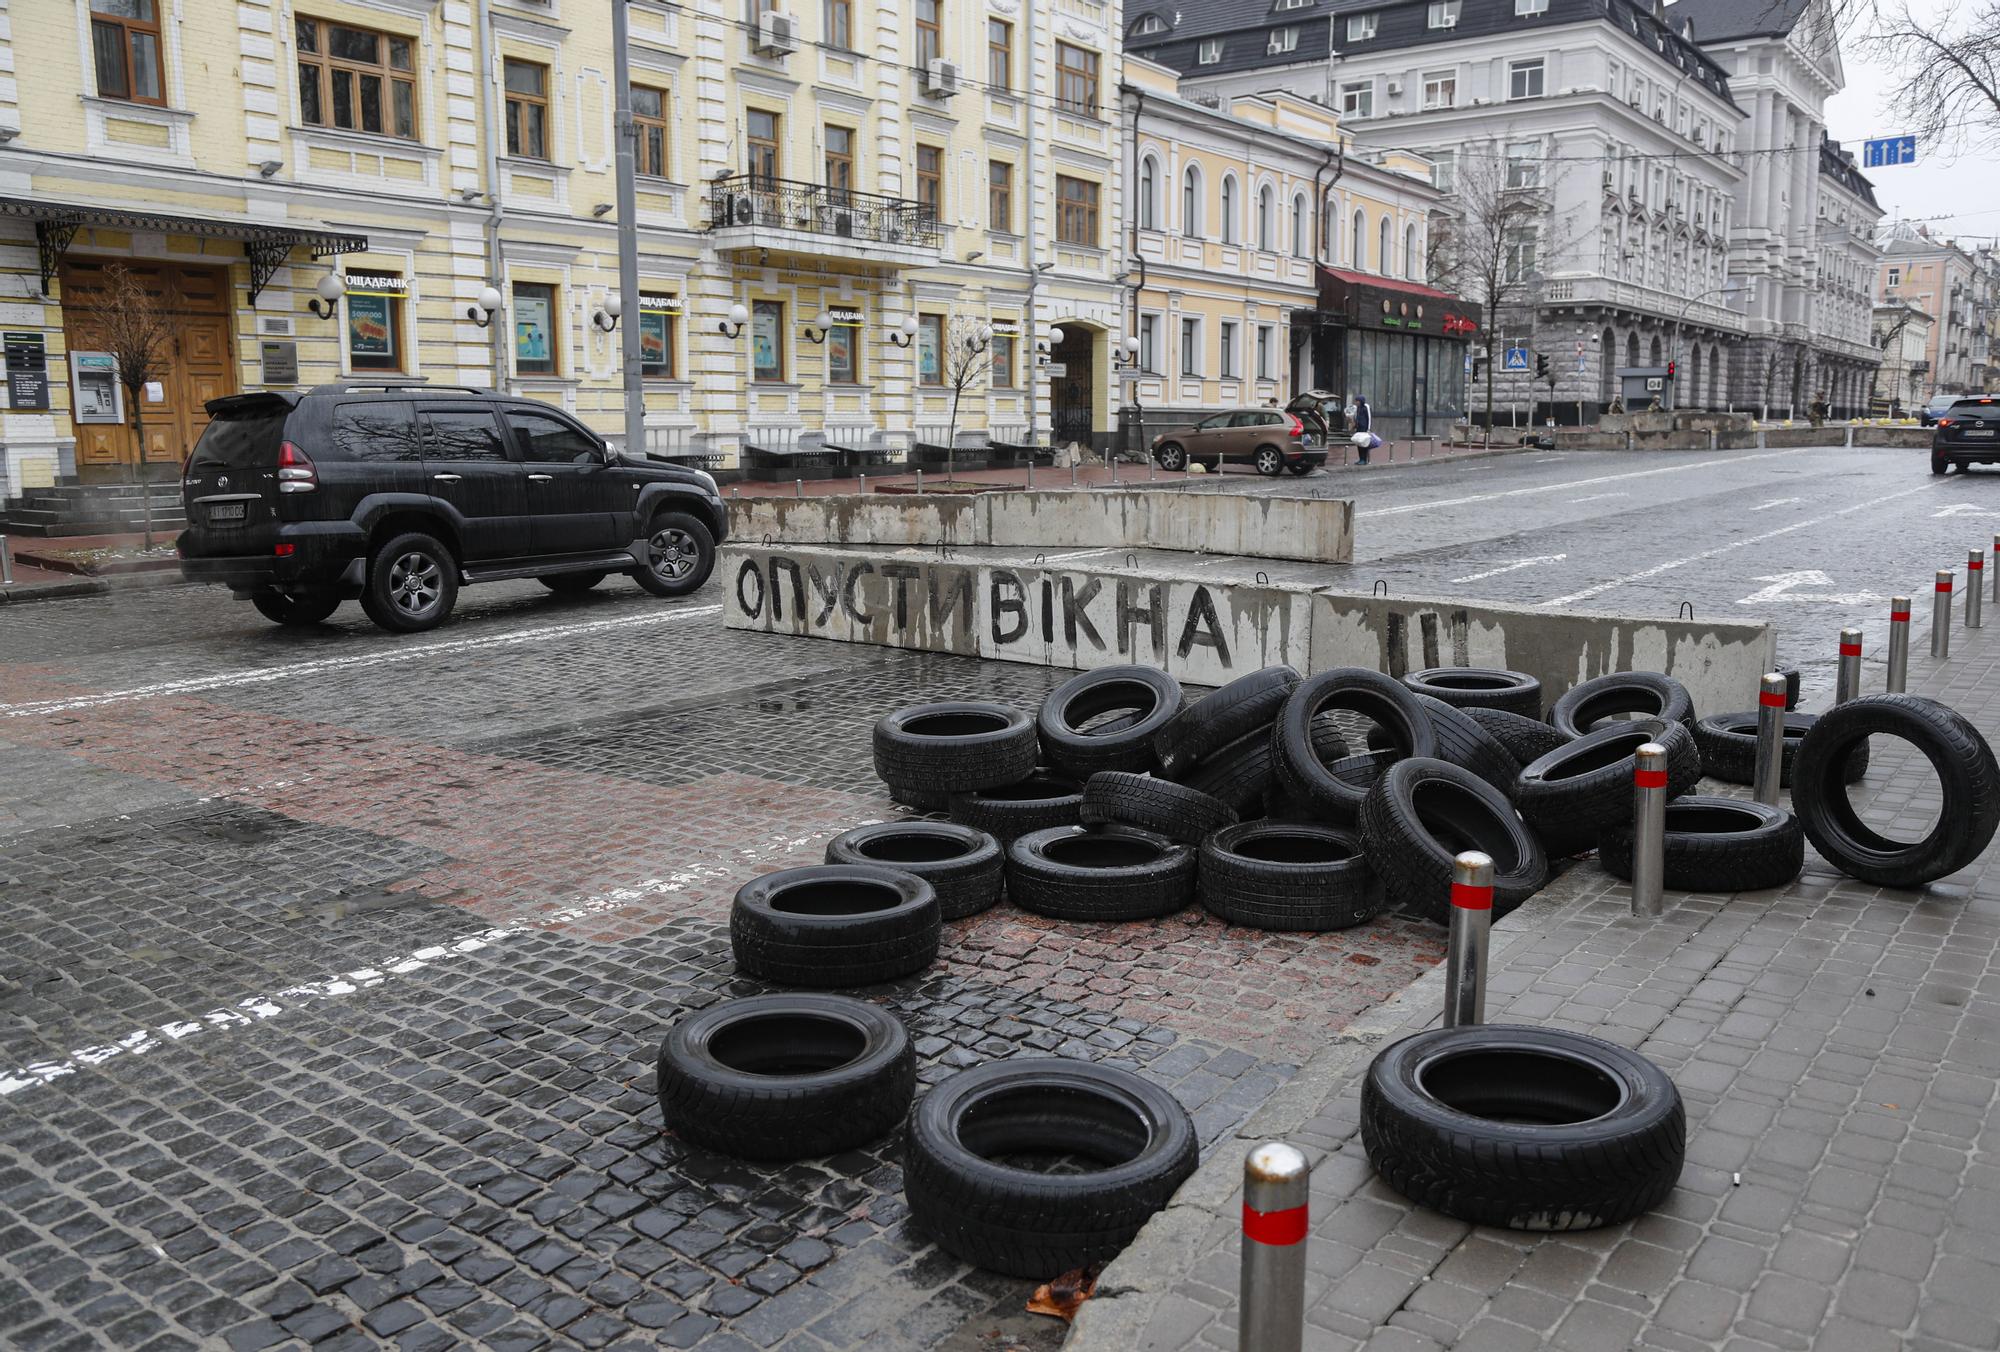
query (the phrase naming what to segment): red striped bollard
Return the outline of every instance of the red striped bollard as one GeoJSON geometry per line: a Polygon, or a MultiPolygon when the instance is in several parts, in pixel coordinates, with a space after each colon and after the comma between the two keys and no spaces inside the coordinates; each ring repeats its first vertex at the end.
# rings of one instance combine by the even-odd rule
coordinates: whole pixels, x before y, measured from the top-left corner
{"type": "Polygon", "coordinates": [[[1759,700],[1757,744],[1753,781],[1753,793],[1756,801],[1771,806],[1777,806],[1782,783],[1786,681],[1782,674],[1770,673],[1762,678],[1759,700]]]}
{"type": "Polygon", "coordinates": [[[1909,628],[1913,601],[1907,596],[1891,597],[1890,625],[1886,664],[1885,689],[1886,693],[1902,693],[1906,691],[1909,650],[1909,628]]]}
{"type": "Polygon", "coordinates": [[[1964,624],[1969,629],[1982,628],[1983,575],[1985,564],[1985,551],[1978,549],[1969,550],[1967,565],[1968,581],[1967,585],[1964,624]]]}
{"type": "Polygon", "coordinates": [[[1448,943],[1445,1007],[1443,1013],[1443,1027],[1476,1026],[1483,1022],[1492,908],[1494,864],[1489,855],[1469,850],[1456,856],[1451,894],[1452,907],[1448,943]]]}
{"type": "Polygon", "coordinates": [[[1239,1352],[1302,1352],[1304,1322],[1310,1164],[1297,1148],[1282,1142],[1267,1142],[1250,1151],[1245,1162],[1240,1281],[1239,1352]]]}
{"type": "Polygon", "coordinates": [[[1953,573],[1948,570],[1938,570],[1935,575],[1934,592],[1933,623],[1930,654],[1934,659],[1945,659],[1949,657],[1951,613],[1951,600],[1955,581],[1953,573]]]}
{"type": "Polygon", "coordinates": [[[1668,793],[1667,749],[1650,741],[1638,748],[1635,757],[1634,792],[1634,823],[1632,853],[1632,913],[1635,917],[1654,918],[1663,914],[1665,817],[1668,793]]]}
{"type": "Polygon", "coordinates": [[[1863,634],[1859,628],[1843,628],[1839,633],[1836,704],[1842,704],[1860,695],[1861,663],[1863,652],[1863,634]]]}

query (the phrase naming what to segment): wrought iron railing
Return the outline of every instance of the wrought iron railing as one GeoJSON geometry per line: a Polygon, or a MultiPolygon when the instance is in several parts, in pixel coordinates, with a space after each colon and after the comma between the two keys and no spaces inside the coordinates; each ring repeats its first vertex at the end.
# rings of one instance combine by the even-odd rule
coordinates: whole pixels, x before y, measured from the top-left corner
{"type": "Polygon", "coordinates": [[[757,227],[791,230],[866,243],[897,244],[933,249],[943,247],[943,227],[933,207],[912,200],[755,175],[739,175],[713,181],[710,187],[710,228],[714,230],[757,227]]]}

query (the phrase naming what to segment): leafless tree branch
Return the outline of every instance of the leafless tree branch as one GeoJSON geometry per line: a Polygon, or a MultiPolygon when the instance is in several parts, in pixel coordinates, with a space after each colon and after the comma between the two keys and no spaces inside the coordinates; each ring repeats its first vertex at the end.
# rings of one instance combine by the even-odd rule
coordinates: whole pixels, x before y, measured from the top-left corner
{"type": "Polygon", "coordinates": [[[1867,47],[1890,61],[1901,81],[1894,105],[1903,120],[1902,130],[1933,146],[2000,144],[2000,0],[1980,0],[1967,11],[1954,4],[1933,20],[1914,16],[1906,0],[1882,16],[1879,28],[1864,41],[1867,47]]]}

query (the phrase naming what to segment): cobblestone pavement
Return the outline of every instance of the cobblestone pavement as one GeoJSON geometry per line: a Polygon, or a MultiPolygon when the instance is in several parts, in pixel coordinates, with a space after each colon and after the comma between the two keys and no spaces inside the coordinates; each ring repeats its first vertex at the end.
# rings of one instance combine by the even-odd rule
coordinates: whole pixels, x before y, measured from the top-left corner
{"type": "MultiPolygon", "coordinates": [[[[1358,1136],[1359,1075],[1381,1042],[1436,1023],[1443,986],[1435,971],[1322,1051],[1203,1170],[1103,1278],[1116,1295],[1086,1307],[1067,1352],[1235,1348],[1240,1160],[1250,1142],[1278,1136],[1301,1145],[1314,1163],[1306,1346],[1313,1352],[1637,1348],[1879,1352],[2000,1348],[2000,1129],[1992,1115],[2000,1066],[2000,874],[1992,848],[1970,868],[1912,895],[1847,880],[1809,851],[1805,875],[1785,889],[1727,897],[1670,894],[1663,920],[1631,918],[1629,890],[1591,865],[1577,868],[1495,929],[1488,1020],[1572,1028],[1640,1049],[1674,1077],[1690,1113],[1689,1157],[1679,1187],[1657,1212],[1629,1225],[1546,1238],[1465,1225],[1411,1206],[1373,1176],[1358,1136]]],[[[1958,707],[1990,737],[2000,735],[2000,633],[1957,631],[1948,663],[1914,657],[1910,688],[1958,707]]],[[[1926,830],[1937,809],[1936,778],[1906,744],[1876,739],[1874,766],[1855,796],[1869,822],[1896,835],[1926,830]]]]}
{"type": "MultiPolygon", "coordinates": [[[[453,625],[417,639],[381,635],[350,609],[312,633],[281,632],[211,590],[183,589],[19,607],[0,619],[0,1027],[0,1345],[23,1348],[606,1348],[1054,1348],[1063,1326],[1020,1311],[1029,1285],[972,1271],[937,1251],[904,1216],[898,1136],[838,1158],[756,1168],[684,1147],[661,1129],[651,1067],[662,1031],[679,1014],[760,987],[733,974],[725,919],[733,889],[754,873],[815,860],[832,833],[897,813],[871,775],[868,732],[876,715],[918,699],[963,693],[1033,704],[1063,673],[721,631],[712,596],[664,605],[621,583],[578,602],[511,585],[470,590],[453,625]]],[[[1436,932],[1396,920],[1317,939],[1234,931],[1197,912],[1116,928],[1064,925],[1005,909],[949,926],[942,961],[924,976],[867,992],[909,1024],[926,1082],[998,1056],[1056,1053],[1128,1066],[1174,1088],[1209,1143],[1225,1139],[1331,1035],[1414,980],[1442,955],[1436,932]]]]}

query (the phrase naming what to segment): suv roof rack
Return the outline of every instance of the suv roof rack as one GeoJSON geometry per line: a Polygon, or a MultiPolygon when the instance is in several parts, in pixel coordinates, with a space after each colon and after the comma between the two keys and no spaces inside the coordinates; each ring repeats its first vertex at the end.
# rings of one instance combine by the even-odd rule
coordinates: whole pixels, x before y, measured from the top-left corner
{"type": "Polygon", "coordinates": [[[388,379],[384,380],[348,380],[333,382],[315,387],[315,393],[346,393],[360,391],[408,391],[489,395],[496,393],[492,388],[463,385],[435,385],[421,379],[388,379]]]}

